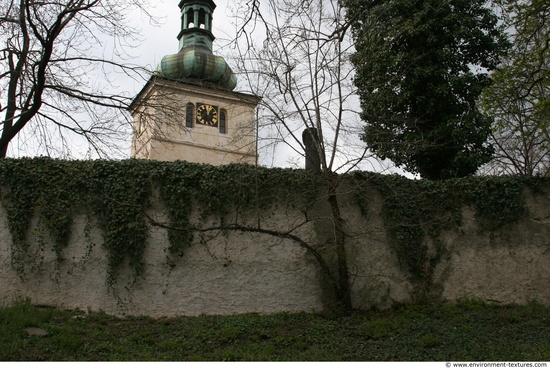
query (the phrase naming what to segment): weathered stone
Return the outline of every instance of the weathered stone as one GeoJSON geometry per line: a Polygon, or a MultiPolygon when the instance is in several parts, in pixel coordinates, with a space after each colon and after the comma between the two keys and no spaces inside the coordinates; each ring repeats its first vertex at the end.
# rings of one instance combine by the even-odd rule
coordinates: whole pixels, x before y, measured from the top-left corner
{"type": "Polygon", "coordinates": [[[45,330],[40,328],[33,327],[29,327],[25,329],[25,332],[30,336],[47,336],[48,334],[49,333],[45,330]]]}

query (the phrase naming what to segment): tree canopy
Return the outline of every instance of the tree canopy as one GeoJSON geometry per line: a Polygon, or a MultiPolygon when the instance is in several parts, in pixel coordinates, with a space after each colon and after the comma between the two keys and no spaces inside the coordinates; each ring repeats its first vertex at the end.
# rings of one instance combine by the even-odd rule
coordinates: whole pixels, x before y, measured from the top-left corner
{"type": "Polygon", "coordinates": [[[356,71],[355,81],[361,101],[362,118],[366,124],[362,138],[380,158],[387,158],[409,171],[430,179],[441,179],[471,175],[483,164],[490,160],[493,150],[487,142],[492,120],[480,112],[477,102],[482,90],[490,84],[489,72],[495,68],[508,44],[497,24],[498,19],[482,0],[345,0],[349,19],[352,24],[356,51],[352,58],[356,71]]]}

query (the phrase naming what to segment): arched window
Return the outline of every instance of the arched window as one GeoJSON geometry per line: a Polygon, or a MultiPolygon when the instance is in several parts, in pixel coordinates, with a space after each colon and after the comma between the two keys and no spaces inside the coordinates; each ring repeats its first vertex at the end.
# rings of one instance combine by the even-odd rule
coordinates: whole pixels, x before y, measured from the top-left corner
{"type": "Polygon", "coordinates": [[[136,129],[138,136],[142,134],[145,130],[145,114],[140,114],[136,120],[136,129]]]}
{"type": "Polygon", "coordinates": [[[206,13],[204,9],[200,9],[199,12],[199,24],[195,26],[202,29],[204,29],[206,28],[206,13]]]}
{"type": "Polygon", "coordinates": [[[193,9],[189,9],[186,15],[187,15],[186,18],[187,21],[184,28],[186,29],[195,27],[194,20],[194,11],[193,9]]]}
{"type": "Polygon", "coordinates": [[[226,134],[227,126],[226,128],[227,120],[227,115],[226,111],[222,109],[220,112],[219,121],[219,132],[223,134],[226,134]]]}
{"type": "Polygon", "coordinates": [[[187,128],[191,128],[193,127],[194,115],[194,104],[192,103],[188,103],[186,106],[186,110],[185,127],[187,128]]]}

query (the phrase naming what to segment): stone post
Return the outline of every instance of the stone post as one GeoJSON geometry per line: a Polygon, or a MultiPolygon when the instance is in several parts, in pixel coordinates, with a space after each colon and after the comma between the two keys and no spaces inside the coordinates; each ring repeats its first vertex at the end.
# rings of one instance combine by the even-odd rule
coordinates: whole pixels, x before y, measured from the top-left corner
{"type": "Polygon", "coordinates": [[[303,131],[302,138],[305,148],[305,169],[308,170],[321,171],[321,161],[319,152],[318,147],[318,134],[316,128],[308,128],[303,131]]]}

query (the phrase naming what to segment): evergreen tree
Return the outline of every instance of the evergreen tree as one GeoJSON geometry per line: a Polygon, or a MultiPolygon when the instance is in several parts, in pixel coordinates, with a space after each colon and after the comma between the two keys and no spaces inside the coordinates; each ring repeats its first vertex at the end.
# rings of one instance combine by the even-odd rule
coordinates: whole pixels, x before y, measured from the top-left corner
{"type": "Polygon", "coordinates": [[[490,160],[493,150],[487,142],[492,121],[480,112],[476,102],[483,89],[490,84],[489,72],[494,69],[508,44],[497,24],[498,19],[490,9],[484,6],[485,0],[346,0],[349,19],[353,27],[356,51],[352,58],[356,71],[355,81],[361,101],[362,117],[366,124],[362,138],[373,152],[383,159],[387,158],[409,171],[430,179],[441,179],[471,175],[483,164],[490,160]]]}

